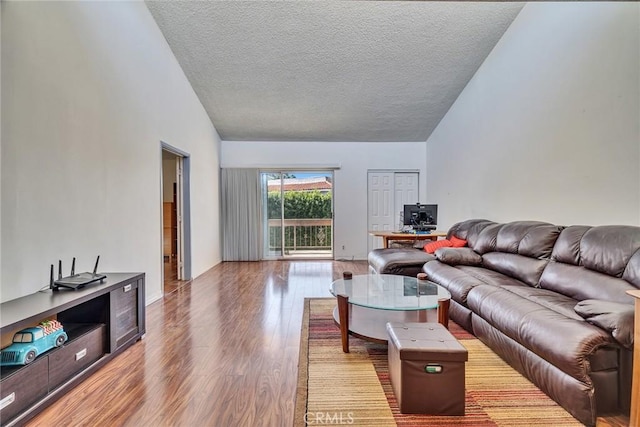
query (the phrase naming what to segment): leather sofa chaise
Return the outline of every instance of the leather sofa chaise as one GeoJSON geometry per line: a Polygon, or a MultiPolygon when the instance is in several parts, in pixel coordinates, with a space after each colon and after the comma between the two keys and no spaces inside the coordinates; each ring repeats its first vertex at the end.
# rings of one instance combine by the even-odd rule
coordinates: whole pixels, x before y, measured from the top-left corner
{"type": "MultiPolygon", "coordinates": [[[[430,280],[448,289],[452,296],[450,318],[473,334],[586,426],[594,426],[598,416],[623,413],[629,414],[633,348],[633,299],[625,291],[640,289],[640,227],[626,226],[561,226],[535,221],[522,221],[500,224],[485,220],[469,220],[455,224],[447,234],[467,241],[467,248],[438,248],[433,255],[421,254],[425,261],[421,267],[430,280]]],[[[371,267],[380,273],[413,275],[417,258],[405,268],[395,260],[401,257],[399,249],[386,261],[384,250],[371,252],[369,259],[371,267]]]]}

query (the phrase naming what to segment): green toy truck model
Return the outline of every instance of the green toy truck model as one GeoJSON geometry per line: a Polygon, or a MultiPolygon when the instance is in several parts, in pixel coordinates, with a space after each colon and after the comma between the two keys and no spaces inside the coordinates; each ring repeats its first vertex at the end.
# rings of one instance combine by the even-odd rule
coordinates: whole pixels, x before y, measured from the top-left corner
{"type": "Polygon", "coordinates": [[[13,338],[13,343],[0,351],[0,366],[21,365],[25,365],[31,363],[39,355],[55,347],[60,347],[67,341],[68,337],[61,324],[56,320],[49,320],[40,323],[38,326],[24,329],[16,333],[13,338]]]}

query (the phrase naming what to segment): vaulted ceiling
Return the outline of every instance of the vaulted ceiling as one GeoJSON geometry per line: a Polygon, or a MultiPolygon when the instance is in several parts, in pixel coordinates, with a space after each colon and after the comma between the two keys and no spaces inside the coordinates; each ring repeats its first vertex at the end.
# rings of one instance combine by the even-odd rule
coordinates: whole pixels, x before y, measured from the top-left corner
{"type": "Polygon", "coordinates": [[[223,140],[282,141],[426,141],[431,133],[519,12],[524,3],[492,2],[349,1],[241,1],[147,1],[148,7],[223,140]]]}

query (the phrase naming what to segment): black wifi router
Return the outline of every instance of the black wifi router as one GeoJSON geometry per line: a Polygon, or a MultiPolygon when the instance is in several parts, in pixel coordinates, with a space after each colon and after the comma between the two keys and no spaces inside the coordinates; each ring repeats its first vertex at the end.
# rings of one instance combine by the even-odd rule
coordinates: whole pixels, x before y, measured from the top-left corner
{"type": "Polygon", "coordinates": [[[102,283],[106,277],[106,275],[97,273],[100,256],[98,254],[93,271],[94,272],[87,272],[75,274],[75,257],[73,258],[70,276],[62,277],[62,261],[59,259],[58,270],[58,279],[54,281],[54,264],[51,265],[50,276],[50,288],[55,291],[62,289],[67,289],[76,290],[98,281],[102,283]]]}

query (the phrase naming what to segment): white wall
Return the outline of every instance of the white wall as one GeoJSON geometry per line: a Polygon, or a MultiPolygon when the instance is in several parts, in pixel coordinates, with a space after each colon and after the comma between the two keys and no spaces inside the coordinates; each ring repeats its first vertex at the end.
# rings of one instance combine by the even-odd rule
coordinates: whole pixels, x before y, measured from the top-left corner
{"type": "MultiPolygon", "coordinates": [[[[2,81],[2,19],[2,11],[4,7],[4,2],[0,2],[0,82],[2,81]]],[[[0,102],[0,179],[2,175],[2,134],[2,102],[0,102]]],[[[2,220],[2,197],[0,196],[0,269],[2,265],[2,226],[1,228],[2,220]]],[[[0,83],[0,100],[2,99],[2,86],[0,83]]],[[[1,299],[1,271],[0,273],[0,301],[1,299]]],[[[1,182],[0,184],[0,193],[1,195],[1,182]]]]}
{"type": "Polygon", "coordinates": [[[560,224],[640,224],[640,97],[639,26],[640,6],[636,3],[528,3],[488,57],[427,142],[427,195],[440,202],[439,219],[443,226],[465,219],[482,217],[500,222],[523,219],[544,220],[560,224]]]}
{"type": "Polygon", "coordinates": [[[370,143],[358,142],[257,142],[223,141],[221,155],[223,167],[279,167],[302,168],[306,166],[340,165],[334,174],[334,205],[335,209],[334,228],[335,259],[367,259],[367,170],[372,169],[387,170],[396,169],[419,170],[421,179],[419,186],[421,201],[425,201],[425,164],[426,148],[424,142],[396,142],[388,143],[374,142],[370,143]]]}
{"type": "Polygon", "coordinates": [[[72,255],[78,257],[76,269],[90,270],[96,255],[101,254],[101,271],[141,271],[147,273],[147,303],[162,296],[161,183],[161,140],[191,154],[192,236],[193,272],[195,277],[220,261],[218,172],[219,164],[219,138],[209,119],[143,2],[76,2],[2,2],[2,218],[2,245],[1,300],[5,301],[34,292],[48,283],[49,264],[64,260],[65,270],[69,268],[72,255]]]}

